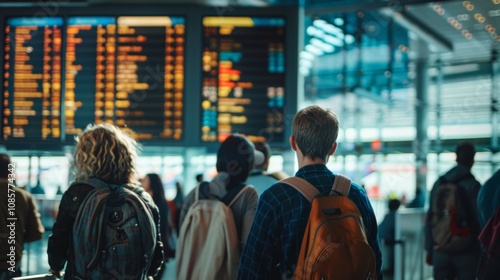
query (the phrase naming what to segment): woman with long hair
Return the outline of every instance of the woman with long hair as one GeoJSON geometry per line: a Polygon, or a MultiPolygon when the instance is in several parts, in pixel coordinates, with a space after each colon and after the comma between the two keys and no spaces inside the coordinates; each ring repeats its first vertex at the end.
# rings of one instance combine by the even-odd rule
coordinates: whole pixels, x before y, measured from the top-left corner
{"type": "MultiPolygon", "coordinates": [[[[90,125],[77,137],[72,168],[75,180],[63,195],[60,203],[58,215],[53,227],[53,232],[49,239],[47,252],[51,273],[59,277],[66,263],[65,279],[74,279],[77,270],[75,266],[75,259],[81,259],[84,253],[75,250],[74,245],[78,245],[78,241],[74,241],[75,236],[74,227],[79,209],[88,206],[84,202],[88,196],[92,198],[98,189],[97,185],[103,190],[114,187],[120,188],[126,185],[127,189],[137,194],[138,201],[148,209],[143,209],[152,215],[149,219],[158,233],[158,210],[150,196],[139,187],[139,182],[135,181],[136,161],[139,145],[135,140],[115,126],[107,124],[90,125]]],[[[159,268],[163,259],[161,240],[157,241],[154,245],[154,255],[145,257],[151,259],[149,270],[143,271],[148,265],[144,265],[142,273],[151,276],[155,274],[159,268]]],[[[121,230],[122,238],[127,247],[134,246],[140,246],[141,244],[130,244],[138,240],[126,235],[126,231],[121,230]]],[[[103,227],[111,222],[107,219],[116,218],[110,215],[97,226],[103,227]]],[[[108,208],[110,198],[106,203],[104,208],[108,208]]],[[[122,212],[111,212],[110,214],[122,214],[122,212]]],[[[89,216],[88,220],[93,219],[95,216],[89,216]]],[[[94,247],[98,244],[90,244],[94,247]]],[[[85,275],[89,271],[83,271],[85,275]]]]}
{"type": "Polygon", "coordinates": [[[167,262],[169,257],[173,259],[175,251],[175,239],[173,229],[173,224],[171,218],[170,208],[166,200],[165,195],[163,184],[161,179],[159,175],[154,173],[150,173],[145,175],[141,182],[142,182],[142,186],[152,197],[154,202],[159,209],[160,217],[160,229],[161,239],[164,245],[165,257],[164,262],[160,270],[154,279],[162,279],[163,274],[165,270],[165,262],[167,262]]]}

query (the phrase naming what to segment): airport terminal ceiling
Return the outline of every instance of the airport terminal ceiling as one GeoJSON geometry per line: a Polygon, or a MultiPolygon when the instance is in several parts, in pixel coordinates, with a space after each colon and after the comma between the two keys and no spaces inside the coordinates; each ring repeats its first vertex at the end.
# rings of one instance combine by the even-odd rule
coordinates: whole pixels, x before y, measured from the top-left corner
{"type": "MultiPolygon", "coordinates": [[[[498,110],[500,81],[498,77],[498,52],[500,48],[500,36],[496,29],[500,26],[500,1],[447,1],[402,5],[396,0],[385,6],[370,5],[375,9],[356,9],[346,10],[325,6],[318,8],[306,7],[304,51],[300,59],[299,68],[305,77],[304,93],[306,104],[330,104],[343,120],[347,142],[353,143],[380,140],[392,151],[411,151],[411,146],[416,136],[417,80],[417,63],[425,61],[428,68],[427,97],[426,103],[428,134],[431,151],[452,150],[456,140],[468,139],[476,142],[482,151],[498,151],[498,110]],[[332,40],[331,36],[337,34],[346,39],[343,43],[332,40]],[[322,42],[333,42],[337,49],[333,50],[322,42]],[[395,144],[406,139],[406,144],[395,144]]],[[[363,143],[363,153],[371,151],[363,143]]]]}
{"type": "MultiPolygon", "coordinates": [[[[264,9],[270,6],[302,7],[305,13],[302,40],[302,51],[320,46],[326,48],[326,53],[332,46],[342,50],[320,55],[309,64],[309,70],[305,71],[303,65],[298,65],[304,73],[304,101],[299,97],[299,106],[316,102],[326,104],[325,99],[343,118],[343,123],[346,128],[345,136],[353,142],[361,140],[350,136],[353,130],[367,128],[375,131],[382,126],[395,129],[383,141],[394,141],[391,149],[411,151],[412,129],[415,125],[415,61],[426,58],[429,63],[429,123],[432,127],[430,137],[435,137],[438,104],[441,111],[440,124],[451,129],[450,140],[462,138],[477,138],[483,148],[490,146],[488,136],[492,130],[491,115],[491,94],[494,90],[491,72],[492,50],[500,50],[499,36],[494,28],[500,26],[500,6],[496,0],[486,1],[379,1],[375,0],[341,1],[308,0],[304,1],[277,0],[255,0],[225,1],[200,0],[186,1],[170,0],[166,1],[141,1],[145,10],[158,5],[175,7],[180,3],[201,6],[212,6],[213,14],[240,12],[249,6],[264,9]],[[327,34],[322,39],[320,32],[307,32],[313,28],[317,31],[332,26],[343,31],[344,46],[336,46],[335,34],[327,34]],[[456,133],[452,125],[466,125],[468,131],[456,133]],[[444,117],[453,115],[460,114],[459,120],[444,117]],[[443,82],[438,86],[440,68],[443,82]],[[439,101],[436,97],[438,91],[442,93],[439,101]],[[349,24],[354,29],[349,34],[349,24]],[[350,40],[353,47],[347,46],[350,40]]],[[[100,0],[74,1],[10,1],[0,0],[1,8],[28,5],[35,9],[49,11],[67,6],[81,7],[117,6],[121,2],[120,8],[129,5],[135,6],[140,1],[105,1],[100,0]]],[[[209,112],[199,110],[192,117],[207,124],[213,120],[209,112]]],[[[206,139],[213,139],[208,128],[196,133],[197,142],[203,134],[206,139]]],[[[171,119],[172,137],[180,137],[175,131],[175,119],[171,119]]],[[[370,139],[360,139],[369,146],[370,139]]],[[[281,92],[278,85],[273,92],[281,92]]],[[[272,104],[280,104],[278,100],[272,100],[272,104]]],[[[447,136],[446,132],[440,134],[443,138],[447,136]]]]}

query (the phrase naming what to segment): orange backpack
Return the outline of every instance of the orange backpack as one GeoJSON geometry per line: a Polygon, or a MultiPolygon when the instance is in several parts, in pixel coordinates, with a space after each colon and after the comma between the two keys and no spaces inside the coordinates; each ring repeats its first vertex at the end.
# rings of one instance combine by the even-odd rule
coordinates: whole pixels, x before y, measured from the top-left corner
{"type": "Polygon", "coordinates": [[[367,241],[362,218],[356,206],[348,197],[351,180],[341,175],[337,175],[334,182],[330,196],[318,196],[319,192],[315,187],[305,180],[297,177],[291,177],[280,181],[295,188],[312,203],[311,211],[302,242],[300,253],[294,275],[292,279],[300,280],[347,279],[377,279],[375,254],[367,241]]]}

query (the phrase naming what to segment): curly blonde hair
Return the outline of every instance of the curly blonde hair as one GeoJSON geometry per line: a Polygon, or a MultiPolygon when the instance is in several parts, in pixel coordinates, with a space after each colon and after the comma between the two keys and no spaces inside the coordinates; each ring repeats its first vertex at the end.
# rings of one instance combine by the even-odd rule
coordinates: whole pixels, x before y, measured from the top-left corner
{"type": "Polygon", "coordinates": [[[136,159],[141,146],[134,139],[114,125],[104,124],[90,125],[76,138],[76,145],[74,157],[74,161],[72,165],[73,172],[77,181],[84,180],[94,177],[98,178],[108,183],[114,184],[136,183],[134,177],[136,170],[136,159]]]}

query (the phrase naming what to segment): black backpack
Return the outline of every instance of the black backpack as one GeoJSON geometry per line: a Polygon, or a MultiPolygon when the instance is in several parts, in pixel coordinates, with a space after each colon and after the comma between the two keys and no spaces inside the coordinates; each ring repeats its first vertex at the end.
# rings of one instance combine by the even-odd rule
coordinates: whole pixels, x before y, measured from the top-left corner
{"type": "Polygon", "coordinates": [[[89,180],[72,183],[89,185],[95,188],[87,196],[78,210],[73,228],[73,252],[75,256],[73,262],[73,269],[74,279],[146,279],[148,270],[151,264],[157,240],[157,232],[151,209],[148,205],[148,201],[141,195],[144,190],[136,186],[128,185],[109,185],[97,179],[93,178],[89,180]]]}

